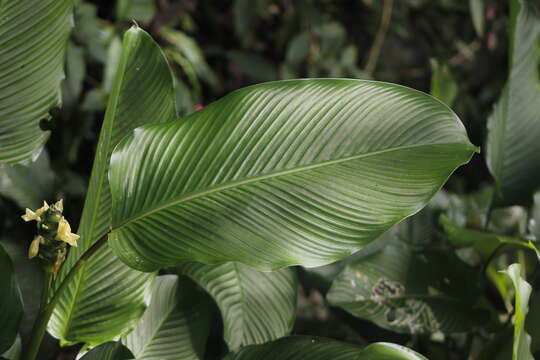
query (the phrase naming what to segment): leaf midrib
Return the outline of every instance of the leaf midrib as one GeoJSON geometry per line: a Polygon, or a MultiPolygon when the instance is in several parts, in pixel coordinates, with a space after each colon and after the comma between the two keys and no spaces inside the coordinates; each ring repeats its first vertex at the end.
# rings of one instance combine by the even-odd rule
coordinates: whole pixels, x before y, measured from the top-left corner
{"type": "Polygon", "coordinates": [[[474,145],[460,142],[453,142],[451,143],[440,143],[418,144],[402,146],[360,154],[342,158],[313,164],[285,170],[267,173],[263,175],[251,177],[241,180],[230,181],[214,187],[210,187],[206,190],[184,194],[179,197],[154,208],[144,212],[139,215],[130,217],[117,224],[112,226],[111,233],[130,223],[153,214],[169,207],[186,202],[218,192],[232,188],[265,180],[293,174],[301,172],[324,167],[342,163],[368,157],[395,151],[434,146],[462,145],[470,149],[472,154],[475,148],[474,145]]]}

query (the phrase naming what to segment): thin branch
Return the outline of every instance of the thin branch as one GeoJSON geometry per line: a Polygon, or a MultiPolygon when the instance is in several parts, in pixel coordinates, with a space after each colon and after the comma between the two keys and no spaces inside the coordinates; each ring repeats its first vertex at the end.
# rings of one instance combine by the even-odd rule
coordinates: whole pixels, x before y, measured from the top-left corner
{"type": "Polygon", "coordinates": [[[393,5],[393,0],[384,0],[383,8],[380,25],[377,32],[376,36],[370,50],[368,58],[364,70],[364,72],[370,75],[373,73],[376,67],[385,38],[387,32],[389,27],[391,18],[393,5]]]}

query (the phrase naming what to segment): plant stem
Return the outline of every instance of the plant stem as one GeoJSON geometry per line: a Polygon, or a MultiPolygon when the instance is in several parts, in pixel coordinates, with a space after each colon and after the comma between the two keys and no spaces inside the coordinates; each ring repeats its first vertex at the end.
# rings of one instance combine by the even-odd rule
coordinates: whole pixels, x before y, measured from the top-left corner
{"type": "MultiPolygon", "coordinates": [[[[89,258],[107,242],[107,236],[104,236],[93,244],[89,249],[84,252],[71,269],[58,288],[51,300],[47,304],[47,299],[48,293],[44,296],[42,293],[42,303],[39,311],[33,326],[29,344],[23,351],[22,360],[35,360],[37,355],[50,318],[62,294],[68,286],[71,281],[82,267],[83,268],[89,258]]],[[[48,274],[44,282],[49,283],[49,276],[48,274]]],[[[47,292],[45,289],[49,289],[48,285],[44,285],[44,291],[47,292]]]]}
{"type": "Polygon", "coordinates": [[[387,31],[390,23],[392,11],[393,4],[393,0],[384,0],[381,21],[380,25],[371,48],[368,57],[364,70],[365,73],[372,75],[376,67],[378,60],[387,31]]]}

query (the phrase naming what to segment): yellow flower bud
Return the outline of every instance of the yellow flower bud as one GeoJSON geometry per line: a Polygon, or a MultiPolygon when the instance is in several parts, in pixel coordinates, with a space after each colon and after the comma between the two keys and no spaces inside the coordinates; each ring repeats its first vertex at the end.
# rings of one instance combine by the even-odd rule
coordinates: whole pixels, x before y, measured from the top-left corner
{"type": "Polygon", "coordinates": [[[69,224],[67,220],[63,217],[59,220],[58,227],[56,238],[56,240],[64,241],[72,246],[77,247],[77,240],[80,236],[71,232],[71,229],[69,224]]]}
{"type": "Polygon", "coordinates": [[[28,258],[31,259],[38,255],[39,249],[40,244],[43,238],[42,236],[36,236],[32,242],[31,242],[28,253],[28,258]]]}
{"type": "Polygon", "coordinates": [[[28,222],[34,220],[38,221],[40,220],[40,216],[49,209],[49,205],[44,201],[44,205],[40,208],[34,211],[30,210],[31,209],[26,208],[26,212],[25,214],[21,216],[24,221],[28,222]]]}
{"type": "Polygon", "coordinates": [[[61,199],[55,203],[54,206],[58,211],[63,212],[63,199],[61,199]]]}

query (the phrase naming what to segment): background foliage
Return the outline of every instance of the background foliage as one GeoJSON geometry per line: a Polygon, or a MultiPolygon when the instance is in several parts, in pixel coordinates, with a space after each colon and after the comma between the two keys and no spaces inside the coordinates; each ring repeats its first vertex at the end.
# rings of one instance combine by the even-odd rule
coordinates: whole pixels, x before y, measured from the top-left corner
{"type": "MultiPolygon", "coordinates": [[[[482,147],[482,155],[475,155],[468,166],[459,169],[423,211],[398,225],[376,243],[350,258],[324,267],[283,269],[274,277],[229,262],[219,266],[190,263],[142,278],[117,260],[107,247],[98,254],[100,265],[114,268],[119,280],[116,296],[121,297],[138,281],[149,285],[126,299],[131,320],[101,317],[102,326],[117,334],[137,324],[124,342],[138,359],[168,349],[167,344],[180,344],[185,358],[217,359],[236,348],[289,334],[328,337],[362,345],[384,340],[408,346],[432,359],[510,359],[531,334],[530,352],[540,354],[540,271],[534,250],[525,240],[540,237],[540,195],[531,195],[539,186],[536,138],[540,49],[540,25],[533,10],[519,18],[520,2],[501,0],[345,0],[236,0],[232,1],[158,0],[76,1],[74,5],[74,26],[68,40],[61,93],[62,107],[46,110],[59,99],[46,97],[40,127],[51,134],[22,134],[48,143],[32,166],[0,164],[0,254],[9,253],[21,287],[25,311],[23,319],[17,342],[26,341],[37,306],[41,281],[38,269],[29,269],[23,253],[35,229],[20,222],[17,216],[25,207],[37,208],[43,199],[65,198],[66,214],[74,228],[97,238],[107,231],[108,221],[98,222],[92,212],[110,208],[110,200],[100,188],[106,186],[106,167],[90,180],[96,148],[106,162],[114,145],[125,135],[121,128],[109,133],[109,143],[97,144],[103,119],[127,123],[135,112],[159,111],[171,118],[189,115],[235,89],[265,81],[305,77],[342,77],[393,82],[427,92],[451,106],[463,122],[473,144],[482,147]],[[140,65],[121,60],[122,35],[135,22],[158,42],[173,71],[174,84],[167,83],[167,75],[157,72],[151,83],[138,83],[128,77],[140,65]],[[112,85],[119,72],[127,73],[124,86],[137,90],[141,99],[152,96],[154,87],[165,87],[177,102],[177,109],[136,107],[118,100],[115,107],[104,108],[121,94],[112,85]],[[247,319],[272,306],[250,297],[261,283],[270,294],[280,294],[279,307],[270,311],[271,327],[242,330],[239,319],[247,319]],[[516,260],[521,263],[521,272],[532,286],[526,320],[520,314],[527,305],[514,306],[515,285],[523,281],[514,267],[507,275],[497,272],[516,260]],[[209,340],[204,344],[168,335],[167,329],[187,329],[209,340]],[[159,307],[168,310],[153,317],[153,291],[157,288],[167,294],[159,307]],[[95,195],[94,209],[82,209],[87,191],[95,195]],[[516,312],[516,324],[518,348],[512,348],[512,315],[516,312]],[[505,129],[512,118],[523,119],[524,125],[505,129]],[[198,301],[177,305],[183,293],[198,301]],[[428,302],[432,310],[426,310],[414,300],[428,302]],[[141,321],[136,322],[147,304],[151,304],[141,321]],[[350,284],[363,282],[362,289],[350,284]],[[407,312],[412,308],[420,319],[407,312]]],[[[71,290],[73,297],[62,300],[48,329],[65,347],[49,336],[42,352],[43,358],[71,358],[80,351],[81,341],[93,346],[102,343],[103,329],[89,326],[87,314],[100,304],[99,267],[88,266],[71,290]],[[70,300],[79,296],[85,299],[83,303],[70,300]]],[[[247,348],[229,358],[234,359],[267,351],[264,346],[247,348]]],[[[129,355],[115,344],[106,343],[99,351],[129,355]]],[[[45,75],[59,77],[59,65],[50,61],[45,75]]],[[[287,342],[302,344],[309,338],[278,340],[275,350],[287,342]]],[[[336,354],[340,345],[324,342],[318,345],[336,354]]],[[[22,156],[14,151],[8,151],[8,161],[22,156]]],[[[91,246],[87,242],[76,254],[91,246]]],[[[342,352],[358,350],[353,345],[342,352]]],[[[10,276],[11,268],[1,275],[10,276]]]]}

